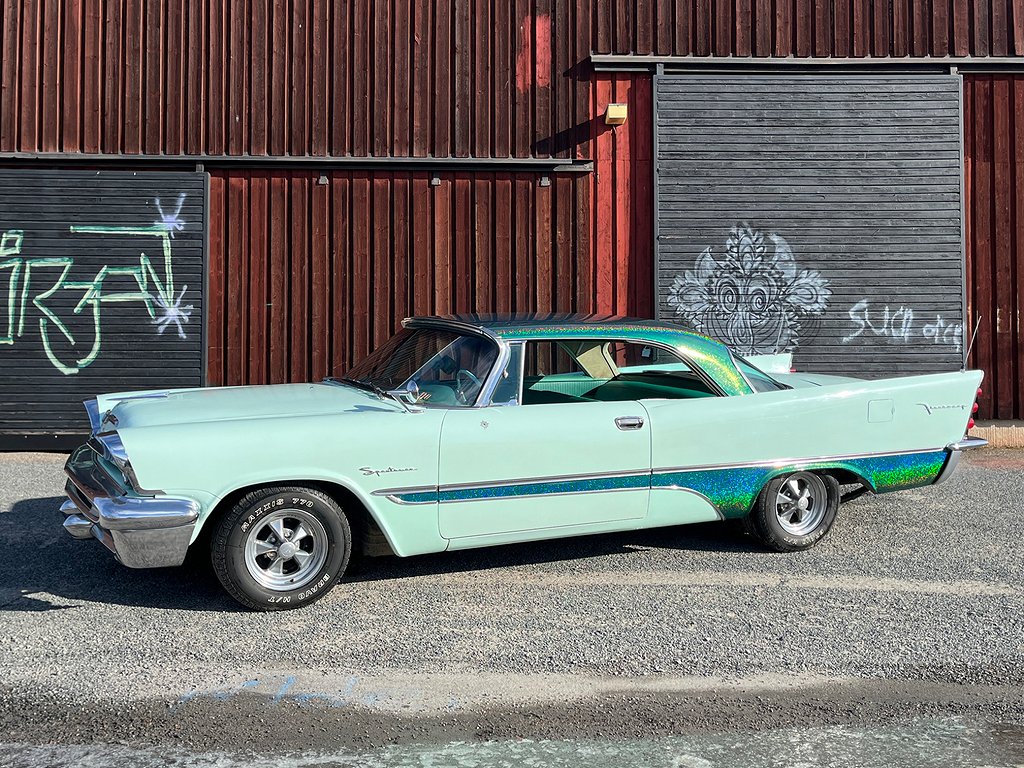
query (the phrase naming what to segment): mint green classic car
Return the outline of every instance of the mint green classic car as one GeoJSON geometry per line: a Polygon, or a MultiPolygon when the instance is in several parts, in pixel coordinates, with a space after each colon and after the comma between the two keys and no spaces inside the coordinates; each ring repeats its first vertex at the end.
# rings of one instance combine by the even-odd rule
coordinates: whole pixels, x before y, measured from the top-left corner
{"type": "Polygon", "coordinates": [[[619,318],[494,318],[466,316],[408,318],[399,333],[342,377],[311,384],[211,388],[111,394],[86,402],[93,436],[68,459],[64,528],[77,539],[98,539],[128,568],[181,565],[190,547],[209,547],[216,574],[231,595],[250,609],[291,609],[320,599],[343,576],[351,558],[381,544],[400,556],[570,536],[739,518],[764,545],[779,552],[807,549],[826,536],[842,501],[866,492],[881,493],[934,484],[950,475],[963,449],[985,444],[966,435],[983,373],[970,371],[874,380],[796,373],[777,357],[742,359],[720,343],[669,324],[619,318]]]}

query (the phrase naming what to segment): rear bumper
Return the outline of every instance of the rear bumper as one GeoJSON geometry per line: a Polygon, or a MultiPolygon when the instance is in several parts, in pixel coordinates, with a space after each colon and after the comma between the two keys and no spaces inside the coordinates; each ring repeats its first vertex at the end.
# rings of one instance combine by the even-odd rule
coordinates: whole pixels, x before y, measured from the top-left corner
{"type": "Polygon", "coordinates": [[[965,436],[961,441],[946,446],[947,458],[942,470],[935,481],[935,485],[946,480],[951,476],[959,462],[963,451],[987,446],[988,442],[984,439],[965,436]]]}
{"type": "Polygon", "coordinates": [[[195,500],[160,495],[138,496],[124,488],[105,470],[94,451],[87,446],[82,446],[69,457],[65,467],[68,478],[65,488],[68,498],[59,508],[65,517],[63,528],[76,539],[95,538],[106,546],[123,565],[133,568],[148,568],[180,565],[184,560],[200,510],[195,500]]]}

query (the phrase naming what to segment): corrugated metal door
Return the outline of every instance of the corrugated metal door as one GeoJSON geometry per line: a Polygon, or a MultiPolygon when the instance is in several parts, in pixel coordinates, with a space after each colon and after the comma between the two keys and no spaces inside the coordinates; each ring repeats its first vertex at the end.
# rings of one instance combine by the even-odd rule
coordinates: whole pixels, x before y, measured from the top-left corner
{"type": "Polygon", "coordinates": [[[964,281],[961,229],[960,81],[954,76],[740,75],[724,76],[664,75],[656,79],[657,306],[661,317],[683,321],[745,353],[793,350],[798,369],[872,376],[957,369],[962,362],[964,281]]]}
{"type": "Polygon", "coordinates": [[[59,447],[67,443],[59,437],[85,432],[89,426],[80,402],[101,392],[201,385],[203,381],[206,174],[28,170],[0,170],[0,443],[10,446],[59,447]]]}

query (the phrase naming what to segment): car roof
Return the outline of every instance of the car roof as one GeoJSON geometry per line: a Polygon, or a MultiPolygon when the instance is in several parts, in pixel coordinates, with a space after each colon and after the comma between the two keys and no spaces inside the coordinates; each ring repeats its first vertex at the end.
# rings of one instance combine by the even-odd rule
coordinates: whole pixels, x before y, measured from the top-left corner
{"type": "Polygon", "coordinates": [[[483,314],[462,313],[449,315],[409,317],[406,322],[419,323],[423,322],[459,324],[485,330],[494,336],[508,340],[532,338],[545,333],[556,333],[569,331],[593,333],[614,333],[617,337],[634,338],[644,338],[652,332],[679,334],[681,340],[688,338],[719,344],[685,326],[670,322],[620,315],[556,313],[515,314],[483,314]]]}

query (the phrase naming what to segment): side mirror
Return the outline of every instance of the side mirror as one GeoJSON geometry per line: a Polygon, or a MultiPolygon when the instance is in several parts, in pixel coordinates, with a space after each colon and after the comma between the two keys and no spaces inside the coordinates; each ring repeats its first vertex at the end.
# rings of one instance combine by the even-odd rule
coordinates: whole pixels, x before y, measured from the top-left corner
{"type": "Polygon", "coordinates": [[[389,395],[402,402],[411,405],[418,405],[420,402],[420,390],[416,381],[411,379],[404,385],[404,387],[388,391],[389,395]]]}

